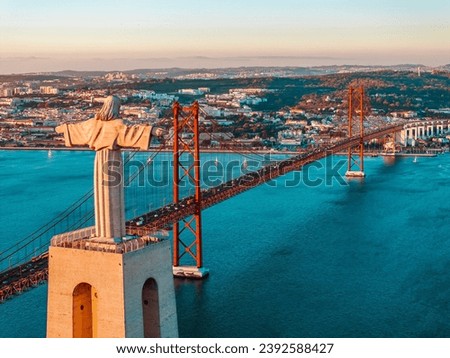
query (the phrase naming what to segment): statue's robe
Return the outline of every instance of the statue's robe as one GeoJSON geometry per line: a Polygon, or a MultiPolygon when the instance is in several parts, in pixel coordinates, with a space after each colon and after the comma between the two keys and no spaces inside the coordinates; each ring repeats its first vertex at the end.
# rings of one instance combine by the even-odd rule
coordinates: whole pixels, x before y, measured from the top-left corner
{"type": "Polygon", "coordinates": [[[98,120],[94,118],[77,124],[64,124],[60,126],[64,133],[65,145],[69,147],[81,145],[87,145],[92,149],[96,151],[94,171],[94,195],[96,239],[112,242],[125,236],[124,190],[123,163],[120,148],[135,148],[143,150],[148,149],[151,138],[151,126],[137,125],[128,127],[119,119],[104,121],[98,120]]]}

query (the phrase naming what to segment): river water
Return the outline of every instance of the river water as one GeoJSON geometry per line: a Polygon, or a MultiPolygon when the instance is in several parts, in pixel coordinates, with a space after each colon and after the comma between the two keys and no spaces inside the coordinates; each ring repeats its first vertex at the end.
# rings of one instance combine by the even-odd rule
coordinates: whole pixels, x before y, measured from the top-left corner
{"type": "MultiPolygon", "coordinates": [[[[398,158],[393,161],[380,157],[366,159],[366,179],[346,181],[336,177],[336,172],[329,169],[342,161],[343,157],[322,161],[297,174],[291,173],[208,209],[203,213],[204,265],[212,272],[205,281],[175,280],[180,337],[450,337],[450,220],[450,155],[446,154],[433,158],[398,158]]],[[[0,252],[54,217],[91,188],[93,153],[56,151],[50,154],[45,151],[0,151],[0,232],[0,252]]],[[[0,305],[0,337],[44,337],[46,326],[46,283],[0,305]]],[[[225,163],[237,158],[227,154],[210,154],[207,158],[225,163]]],[[[342,175],[346,168],[337,167],[342,175]]]]}

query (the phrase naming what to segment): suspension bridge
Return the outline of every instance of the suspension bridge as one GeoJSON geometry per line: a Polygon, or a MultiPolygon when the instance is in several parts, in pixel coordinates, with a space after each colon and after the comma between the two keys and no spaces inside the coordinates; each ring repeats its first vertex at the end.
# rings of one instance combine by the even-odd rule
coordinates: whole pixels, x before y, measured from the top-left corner
{"type": "MultiPolygon", "coordinates": [[[[359,113],[352,106],[350,100],[348,137],[329,145],[313,149],[298,155],[270,162],[259,168],[223,182],[215,187],[202,187],[200,175],[200,155],[198,119],[200,107],[197,102],[189,107],[182,107],[177,102],[174,106],[173,130],[167,143],[173,141],[173,201],[150,210],[153,203],[147,203],[148,209],[138,215],[134,215],[126,223],[127,238],[120,245],[102,246],[100,250],[133,250],[147,243],[158,230],[173,230],[173,259],[174,273],[189,260],[197,268],[201,269],[203,265],[201,226],[201,211],[257,186],[293,171],[298,171],[308,164],[334,154],[348,151],[349,171],[356,165],[358,170],[363,171],[364,144],[374,139],[384,138],[402,130],[405,123],[388,124],[366,131],[364,125],[363,89],[359,94],[359,113]],[[356,135],[351,135],[356,121],[359,126],[356,135]],[[183,186],[187,182],[191,184],[183,186]]],[[[93,225],[92,192],[91,190],[55,218],[25,238],[1,253],[0,258],[0,302],[12,297],[40,284],[48,279],[48,245],[89,249],[89,241],[94,231],[93,225]]],[[[129,174],[124,185],[130,187],[144,169],[153,163],[157,155],[168,148],[163,144],[133,173],[129,174]]],[[[125,155],[125,166],[133,160],[136,152],[125,155]]],[[[250,155],[240,152],[236,149],[236,154],[250,155]]],[[[351,91],[351,99],[355,94],[351,91]]],[[[190,276],[184,272],[183,276],[190,276]]]]}

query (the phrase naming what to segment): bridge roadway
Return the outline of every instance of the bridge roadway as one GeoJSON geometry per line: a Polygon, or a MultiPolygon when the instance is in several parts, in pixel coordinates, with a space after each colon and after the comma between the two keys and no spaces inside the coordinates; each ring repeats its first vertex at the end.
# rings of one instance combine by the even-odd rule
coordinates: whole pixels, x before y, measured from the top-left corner
{"type": "Polygon", "coordinates": [[[29,262],[12,268],[4,272],[0,273],[0,304],[6,299],[22,292],[30,288],[35,287],[39,284],[45,282],[48,278],[48,251],[43,254],[32,258],[29,262]]]}
{"type": "MultiPolygon", "coordinates": [[[[303,166],[328,156],[359,145],[360,141],[360,136],[355,136],[328,147],[315,149],[316,150],[273,163],[258,170],[244,175],[215,187],[202,190],[201,209],[205,209],[239,194],[254,187],[292,171],[300,170],[303,166]]],[[[127,234],[134,235],[145,235],[156,231],[195,213],[196,207],[193,196],[185,198],[177,204],[171,204],[154,211],[149,212],[139,217],[129,221],[127,224],[127,234]]],[[[403,128],[403,125],[394,125],[375,131],[367,133],[364,137],[364,141],[369,141],[375,138],[390,134],[403,128]]]]}
{"type": "MultiPolygon", "coordinates": [[[[331,155],[359,145],[360,137],[354,136],[327,147],[315,149],[311,152],[305,153],[283,160],[275,162],[256,171],[251,172],[212,188],[202,190],[201,209],[205,209],[239,194],[254,187],[276,178],[292,171],[300,170],[303,166],[331,155]]],[[[48,276],[48,251],[24,264],[7,270],[0,273],[0,303],[13,295],[18,294],[47,280],[48,276]]],[[[128,235],[147,235],[160,229],[168,227],[173,223],[191,215],[198,209],[192,195],[175,204],[170,204],[135,218],[126,223],[128,235]]],[[[364,137],[364,142],[390,134],[403,129],[404,124],[402,123],[367,132],[364,137]]]]}

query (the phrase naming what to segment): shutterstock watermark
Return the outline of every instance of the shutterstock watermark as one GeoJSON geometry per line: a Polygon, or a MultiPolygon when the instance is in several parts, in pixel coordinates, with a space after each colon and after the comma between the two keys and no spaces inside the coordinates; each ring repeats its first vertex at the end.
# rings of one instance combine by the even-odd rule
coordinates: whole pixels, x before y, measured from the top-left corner
{"type": "MultiPolygon", "coordinates": [[[[295,168],[295,158],[288,158],[284,160],[274,160],[270,154],[266,154],[260,159],[234,159],[223,161],[210,159],[202,161],[200,167],[201,187],[207,189],[219,186],[224,184],[231,185],[239,184],[252,186],[256,182],[265,181],[265,185],[273,187],[295,187],[302,186],[311,187],[339,185],[345,187],[348,183],[344,176],[347,160],[343,158],[337,158],[330,155],[321,160],[314,161],[300,168],[295,168]],[[282,169],[290,165],[288,172],[284,175],[282,169]]],[[[173,161],[167,158],[161,159],[157,158],[151,161],[133,159],[126,163],[123,170],[121,161],[111,161],[104,164],[103,169],[104,178],[103,184],[109,186],[117,186],[123,183],[125,187],[130,186],[144,187],[149,186],[157,188],[173,186],[173,161]]],[[[194,165],[193,160],[180,160],[179,179],[180,177],[179,187],[190,188],[194,186],[194,165]]]]}

